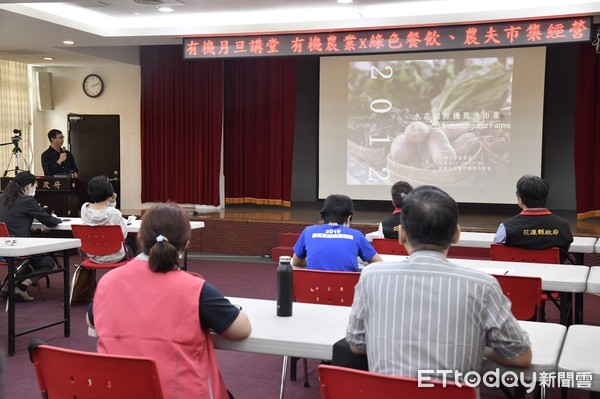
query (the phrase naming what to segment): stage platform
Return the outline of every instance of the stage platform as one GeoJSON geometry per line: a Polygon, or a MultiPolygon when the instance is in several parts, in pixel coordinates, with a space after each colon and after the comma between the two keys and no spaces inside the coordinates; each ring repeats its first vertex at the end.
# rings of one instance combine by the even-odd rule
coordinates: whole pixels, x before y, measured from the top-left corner
{"type": "MultiPolygon", "coordinates": [[[[322,200],[311,203],[293,203],[290,208],[271,206],[247,205],[229,205],[222,209],[206,211],[188,211],[192,220],[200,220],[205,222],[205,228],[194,231],[190,248],[190,252],[260,256],[270,256],[272,248],[277,247],[280,233],[300,233],[306,226],[319,223],[322,200]]],[[[520,211],[517,205],[503,205],[461,204],[459,222],[463,231],[494,232],[502,221],[516,214],[520,211]]],[[[365,233],[376,230],[379,222],[393,211],[392,203],[377,201],[355,201],[355,211],[351,226],[365,233]]],[[[574,235],[600,237],[600,218],[592,218],[578,221],[576,212],[552,210],[557,214],[568,220],[574,235]]]]}

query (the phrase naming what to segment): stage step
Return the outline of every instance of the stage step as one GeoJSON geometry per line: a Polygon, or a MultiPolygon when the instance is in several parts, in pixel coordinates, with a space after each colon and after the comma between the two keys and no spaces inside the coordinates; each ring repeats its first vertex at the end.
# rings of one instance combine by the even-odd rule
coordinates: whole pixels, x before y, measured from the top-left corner
{"type": "Polygon", "coordinates": [[[274,261],[278,261],[280,256],[293,256],[293,247],[300,235],[299,233],[281,233],[279,236],[279,245],[271,250],[271,257],[274,261]]]}

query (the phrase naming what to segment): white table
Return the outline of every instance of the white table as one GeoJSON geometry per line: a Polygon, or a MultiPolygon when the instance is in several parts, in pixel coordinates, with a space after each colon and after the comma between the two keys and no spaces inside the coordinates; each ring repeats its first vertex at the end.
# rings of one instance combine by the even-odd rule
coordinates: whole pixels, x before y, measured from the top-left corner
{"type": "MultiPolygon", "coordinates": [[[[315,304],[295,303],[292,317],[276,317],[276,301],[231,297],[228,299],[234,304],[241,305],[252,323],[252,334],[242,341],[231,341],[219,335],[213,335],[215,348],[245,352],[278,355],[286,355],[327,360],[332,360],[333,344],[345,336],[345,332],[350,312],[350,307],[315,304]]],[[[567,328],[559,324],[519,321],[520,326],[529,334],[532,345],[533,358],[531,368],[525,371],[525,375],[531,378],[534,371],[538,373],[541,371],[552,372],[556,371],[560,352],[567,328]]],[[[492,370],[499,366],[486,359],[483,366],[487,370],[492,370]]],[[[517,372],[524,371],[520,369],[511,369],[517,372]]],[[[502,370],[511,370],[505,366],[502,370]]]]}
{"type": "Polygon", "coordinates": [[[600,392],[600,355],[600,326],[578,325],[574,325],[569,327],[558,364],[558,371],[571,372],[592,372],[592,377],[590,387],[583,387],[579,386],[579,388],[597,392],[600,392]]]}
{"type": "Polygon", "coordinates": [[[233,304],[242,306],[243,310],[248,316],[252,324],[252,334],[247,338],[240,341],[231,341],[219,335],[214,335],[215,348],[238,351],[256,353],[330,360],[332,359],[333,344],[344,337],[350,313],[350,307],[328,305],[297,303],[293,303],[293,315],[289,317],[277,317],[276,312],[276,301],[246,298],[228,297],[233,304]]]}
{"type": "MultiPolygon", "coordinates": [[[[33,225],[32,223],[32,228],[45,229],[63,231],[72,231],[72,224],[83,224],[81,218],[76,218],[66,217],[64,218],[60,217],[63,221],[63,222],[54,227],[47,227],[35,219],[33,225]]],[[[141,226],[141,219],[136,219],[127,225],[127,233],[138,233],[141,226]]],[[[205,227],[204,221],[190,221],[190,226],[192,230],[196,229],[200,229],[205,227]]]]}
{"type": "MultiPolygon", "coordinates": [[[[575,293],[582,293],[586,291],[589,271],[590,267],[577,265],[518,262],[513,262],[485,260],[450,258],[449,261],[460,266],[472,269],[476,269],[493,274],[500,274],[497,272],[504,271],[507,275],[540,277],[542,280],[542,289],[548,291],[555,291],[575,293]]],[[[396,262],[405,260],[408,256],[380,254],[383,260],[396,262]]]]}
{"type": "Polygon", "coordinates": [[[81,247],[81,243],[79,239],[67,238],[12,238],[0,239],[0,256],[5,258],[8,265],[8,340],[8,355],[12,356],[15,351],[15,337],[26,334],[59,324],[64,324],[64,334],[67,338],[70,334],[70,315],[69,294],[70,290],[69,283],[69,267],[68,250],[81,247]],[[15,320],[15,296],[14,292],[15,282],[15,258],[52,252],[63,251],[63,267],[61,268],[39,273],[33,273],[27,276],[45,275],[62,272],[64,277],[63,282],[63,288],[64,294],[63,298],[64,318],[59,321],[18,333],[15,332],[16,327],[15,320]]]}
{"type": "Polygon", "coordinates": [[[529,381],[535,380],[540,381],[540,372],[556,372],[558,363],[560,356],[567,329],[564,325],[553,323],[548,323],[524,321],[519,321],[520,326],[528,333],[532,347],[532,363],[531,367],[525,370],[501,366],[494,362],[486,358],[483,365],[483,372],[497,369],[498,367],[501,371],[508,371],[523,372],[525,378],[529,381]]]}
{"type": "MultiPolygon", "coordinates": [[[[61,218],[63,222],[53,227],[47,227],[35,219],[33,225],[32,223],[32,228],[45,229],[61,231],[72,231],[72,225],[83,224],[81,218],[74,218],[67,217],[61,218]]],[[[127,224],[127,233],[137,234],[139,232],[141,225],[141,219],[137,219],[127,224]]],[[[190,221],[190,226],[192,230],[204,228],[206,224],[202,221],[190,221]]],[[[183,269],[187,271],[187,263],[188,259],[187,254],[187,248],[185,251],[183,269]]]]}
{"type": "Polygon", "coordinates": [[[595,294],[600,294],[600,266],[590,267],[590,271],[587,282],[587,292],[595,294]]]}
{"type": "MultiPolygon", "coordinates": [[[[458,247],[479,248],[490,248],[491,245],[495,236],[495,233],[472,232],[465,231],[461,231],[459,242],[453,245],[458,247]]],[[[575,236],[568,250],[576,255],[576,264],[583,264],[583,254],[588,253],[600,252],[600,241],[594,237],[587,237],[575,236]]],[[[365,235],[370,242],[374,238],[381,238],[377,232],[372,232],[365,235]]]]}
{"type": "MultiPolygon", "coordinates": [[[[587,282],[590,267],[586,266],[563,264],[553,264],[518,262],[513,262],[451,258],[450,262],[468,268],[481,270],[490,274],[503,274],[519,276],[523,276],[538,277],[542,279],[542,289],[546,291],[557,291],[561,293],[561,298],[568,298],[560,301],[561,307],[560,312],[561,324],[569,326],[571,310],[576,313],[575,318],[577,322],[582,321],[583,314],[582,298],[578,299],[574,308],[572,298],[566,293],[577,294],[581,294],[585,292],[587,288],[587,282]]],[[[381,254],[383,261],[401,261],[406,259],[406,256],[381,254]]]]}

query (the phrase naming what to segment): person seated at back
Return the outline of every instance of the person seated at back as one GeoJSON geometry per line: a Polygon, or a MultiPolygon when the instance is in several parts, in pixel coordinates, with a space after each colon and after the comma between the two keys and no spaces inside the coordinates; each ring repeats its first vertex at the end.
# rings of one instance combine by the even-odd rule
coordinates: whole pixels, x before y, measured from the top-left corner
{"type": "Polygon", "coordinates": [[[302,232],[294,247],[294,252],[292,262],[294,266],[317,270],[359,272],[358,258],[367,263],[378,262],[382,260],[362,232],[349,227],[353,212],[353,202],[347,195],[334,194],[327,197],[321,210],[321,217],[324,223],[307,227],[302,232]]]}
{"type": "MultiPolygon", "coordinates": [[[[365,267],[356,286],[345,338],[354,354],[367,354],[369,371],[389,375],[417,378],[422,370],[429,370],[432,379],[443,379],[438,371],[445,370],[463,373],[480,370],[485,356],[503,366],[525,368],[531,365],[532,353],[529,338],[511,312],[511,304],[494,277],[484,272],[455,265],[447,259],[448,247],[459,240],[458,205],[447,193],[433,186],[420,186],[407,195],[404,201],[399,239],[411,255],[403,261],[385,262],[365,267]]],[[[458,374],[454,377],[462,380],[458,374]]]]}
{"type": "Polygon", "coordinates": [[[555,247],[560,248],[560,259],[562,263],[567,259],[569,248],[573,238],[568,222],[552,213],[545,207],[549,191],[549,184],[541,178],[536,176],[525,175],[518,180],[516,187],[516,193],[519,207],[523,209],[521,213],[505,221],[499,225],[493,242],[510,246],[532,249],[544,249],[555,247]]]}
{"type": "Polygon", "coordinates": [[[181,258],[188,246],[191,235],[190,222],[185,212],[175,204],[158,204],[149,209],[143,216],[140,230],[137,237],[141,253],[134,259],[123,266],[109,271],[99,281],[93,302],[88,309],[87,320],[89,326],[95,328],[98,336],[97,349],[99,353],[133,356],[153,357],[156,362],[165,399],[186,398],[204,398],[227,399],[228,393],[220,374],[212,339],[212,331],[231,340],[241,340],[249,336],[252,329],[248,316],[228,300],[213,286],[200,276],[180,269],[181,258]]]}
{"type": "MultiPolygon", "coordinates": [[[[127,228],[126,221],[122,216],[121,212],[116,208],[116,194],[106,175],[93,177],[87,184],[87,192],[93,203],[86,202],[82,205],[81,212],[82,223],[91,226],[114,225],[120,226],[123,233],[123,237],[127,238],[127,228]]],[[[115,263],[120,261],[133,255],[133,251],[128,245],[124,245],[118,252],[106,255],[89,255],[89,259],[96,263],[102,264],[115,263]]]]}
{"type": "MultiPolygon", "coordinates": [[[[14,179],[10,181],[2,194],[0,202],[0,221],[5,223],[10,235],[14,237],[30,237],[32,225],[34,218],[49,228],[60,224],[62,220],[46,212],[34,198],[37,185],[36,177],[27,171],[17,173],[14,179]]],[[[29,256],[29,265],[36,271],[51,270],[55,264],[49,255],[29,256]]],[[[27,293],[27,286],[36,284],[40,277],[22,280],[17,279],[15,294],[24,301],[30,301],[34,299],[27,293]]],[[[27,268],[22,268],[21,274],[27,274],[32,271],[27,268]]],[[[8,288],[6,284],[1,295],[6,297],[8,288]]]]}
{"type": "Polygon", "coordinates": [[[395,209],[391,215],[383,220],[379,225],[379,237],[394,239],[398,240],[398,232],[401,219],[402,206],[404,197],[414,189],[408,182],[402,181],[398,181],[391,187],[392,202],[395,208],[395,209]]]}

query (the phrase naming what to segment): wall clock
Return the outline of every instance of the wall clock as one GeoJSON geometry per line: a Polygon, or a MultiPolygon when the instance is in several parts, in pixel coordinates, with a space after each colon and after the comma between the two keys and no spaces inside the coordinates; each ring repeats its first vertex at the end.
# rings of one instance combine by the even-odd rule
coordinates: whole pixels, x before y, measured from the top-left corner
{"type": "Polygon", "coordinates": [[[99,96],[103,93],[104,85],[102,78],[98,75],[94,74],[89,74],[84,78],[83,83],[83,89],[84,93],[90,97],[94,98],[99,96]]]}

